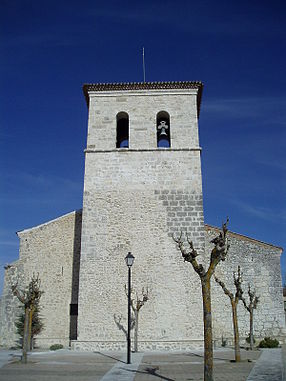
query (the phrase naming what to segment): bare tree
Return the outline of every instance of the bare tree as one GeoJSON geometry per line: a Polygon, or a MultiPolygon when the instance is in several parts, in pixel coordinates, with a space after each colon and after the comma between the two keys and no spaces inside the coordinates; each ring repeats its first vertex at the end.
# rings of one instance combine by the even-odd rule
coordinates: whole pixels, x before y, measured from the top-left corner
{"type": "MultiPolygon", "coordinates": [[[[143,286],[140,297],[136,291],[136,294],[132,288],[131,293],[131,306],[134,316],[134,352],[138,352],[138,339],[139,319],[139,313],[141,309],[144,305],[149,299],[149,290],[147,286],[146,291],[145,290],[143,286]]],[[[127,296],[127,288],[125,284],[125,290],[127,296]]]]}
{"type": "Polygon", "coordinates": [[[38,274],[36,278],[34,274],[33,275],[26,291],[19,290],[17,283],[11,286],[12,291],[13,295],[17,297],[19,301],[23,304],[25,308],[24,331],[23,337],[22,356],[22,360],[21,358],[22,363],[27,363],[27,353],[30,347],[33,314],[41,296],[43,293],[40,289],[40,280],[38,274]]]}
{"type": "Polygon", "coordinates": [[[256,293],[254,289],[252,292],[250,284],[248,284],[248,292],[249,298],[249,302],[247,305],[245,298],[241,296],[241,299],[243,303],[245,308],[246,308],[250,315],[250,331],[249,336],[250,344],[250,348],[252,351],[254,344],[253,325],[253,319],[254,309],[256,309],[259,301],[259,296],[256,296],[256,293]]]}
{"type": "Polygon", "coordinates": [[[215,281],[220,285],[224,292],[230,299],[232,310],[233,327],[234,333],[235,360],[236,362],[240,362],[241,360],[240,348],[239,341],[239,334],[237,314],[237,307],[239,300],[241,300],[243,292],[241,287],[242,279],[242,274],[240,270],[240,266],[238,266],[237,275],[237,277],[235,272],[233,272],[233,280],[236,290],[235,295],[230,291],[227,288],[224,283],[215,276],[215,281]]]}
{"type": "Polygon", "coordinates": [[[181,252],[183,259],[192,265],[195,271],[199,276],[201,281],[203,304],[204,330],[204,381],[213,381],[213,353],[212,330],[211,299],[211,278],[219,262],[225,260],[229,247],[227,237],[227,230],[228,218],[225,224],[223,223],[221,233],[210,242],[214,244],[211,254],[209,268],[206,270],[203,265],[198,263],[197,260],[198,253],[194,248],[193,243],[186,235],[189,248],[185,249],[185,244],[182,238],[182,231],[179,238],[172,237],[177,244],[178,248],[181,252]]]}

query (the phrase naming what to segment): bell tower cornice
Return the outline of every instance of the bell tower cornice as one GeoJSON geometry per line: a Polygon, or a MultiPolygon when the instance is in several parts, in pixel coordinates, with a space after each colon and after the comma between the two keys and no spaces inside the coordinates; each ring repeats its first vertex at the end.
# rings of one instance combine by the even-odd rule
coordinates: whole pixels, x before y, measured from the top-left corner
{"type": "Polygon", "coordinates": [[[89,100],[90,96],[105,96],[136,95],[150,95],[154,94],[159,95],[161,94],[164,95],[197,94],[197,106],[198,116],[199,116],[203,87],[203,83],[199,81],[173,81],[171,82],[138,82],[116,83],[93,83],[83,85],[83,90],[87,105],[89,106],[89,100]]]}

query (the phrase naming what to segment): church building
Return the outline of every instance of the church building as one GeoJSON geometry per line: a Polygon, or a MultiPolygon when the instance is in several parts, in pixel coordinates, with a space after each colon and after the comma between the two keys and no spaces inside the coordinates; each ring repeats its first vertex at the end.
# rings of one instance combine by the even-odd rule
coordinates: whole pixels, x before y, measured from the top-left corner
{"type": "MultiPolygon", "coordinates": [[[[33,273],[39,273],[43,295],[40,302],[44,329],[36,339],[37,345],[44,348],[56,343],[78,350],[117,350],[126,348],[127,300],[125,289],[127,282],[127,269],[125,258],[129,251],[136,257],[132,269],[132,287],[134,295],[141,295],[142,288],[149,290],[149,299],[140,311],[139,324],[139,350],[176,350],[197,348],[203,346],[203,323],[200,279],[189,263],[184,263],[172,237],[181,232],[188,233],[200,255],[197,260],[207,265],[212,247],[211,239],[218,234],[218,228],[204,224],[201,164],[201,148],[199,142],[198,126],[203,86],[201,82],[149,82],[140,83],[89,84],[82,86],[89,112],[82,210],[75,211],[35,227],[18,232],[20,243],[19,260],[7,266],[3,293],[0,306],[0,346],[13,347],[18,339],[14,323],[19,313],[18,302],[11,292],[11,284],[28,285],[33,273]]],[[[254,314],[254,335],[257,340],[270,336],[285,341],[285,324],[280,267],[281,248],[229,231],[230,248],[226,261],[217,266],[216,275],[233,291],[233,273],[240,266],[243,273],[243,288],[247,299],[248,283],[261,299],[254,314]]],[[[214,340],[216,345],[222,345],[222,337],[231,344],[233,335],[230,303],[220,287],[212,281],[212,301],[214,340]]],[[[249,332],[249,314],[241,302],[238,309],[239,330],[243,343],[249,332]]]]}

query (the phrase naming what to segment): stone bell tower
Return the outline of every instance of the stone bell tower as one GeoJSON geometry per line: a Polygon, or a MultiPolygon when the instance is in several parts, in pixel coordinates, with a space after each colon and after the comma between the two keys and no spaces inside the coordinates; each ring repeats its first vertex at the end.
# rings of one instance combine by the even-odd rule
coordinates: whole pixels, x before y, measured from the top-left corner
{"type": "Polygon", "coordinates": [[[85,169],[78,318],[78,340],[73,342],[74,349],[118,349],[126,347],[126,336],[115,320],[119,320],[126,329],[127,303],[124,287],[127,282],[127,269],[124,258],[130,250],[136,259],[132,268],[132,288],[140,294],[142,287],[148,287],[150,299],[140,312],[139,331],[139,349],[183,349],[202,343],[203,335],[199,279],[189,266],[185,266],[171,236],[181,230],[188,231],[198,249],[204,250],[204,233],[200,149],[198,135],[198,119],[203,85],[199,82],[153,82],[148,83],[92,84],[84,85],[84,94],[89,108],[88,129],[85,169]]]}

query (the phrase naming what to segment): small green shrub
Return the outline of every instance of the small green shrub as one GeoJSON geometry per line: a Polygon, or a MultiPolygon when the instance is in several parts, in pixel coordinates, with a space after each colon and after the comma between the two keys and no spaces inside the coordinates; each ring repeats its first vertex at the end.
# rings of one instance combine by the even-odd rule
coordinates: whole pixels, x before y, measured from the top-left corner
{"type": "Polygon", "coordinates": [[[278,340],[274,339],[271,339],[270,337],[265,337],[261,342],[260,341],[259,348],[276,348],[280,345],[279,344],[278,340]]]}
{"type": "Polygon", "coordinates": [[[54,344],[50,346],[50,350],[54,351],[57,350],[64,348],[63,347],[63,345],[61,344],[54,344]]]}
{"type": "MultiPolygon", "coordinates": [[[[250,335],[248,335],[245,340],[246,340],[247,343],[250,344],[250,335]]],[[[254,337],[253,338],[253,343],[255,344],[256,341],[254,337]]]]}

